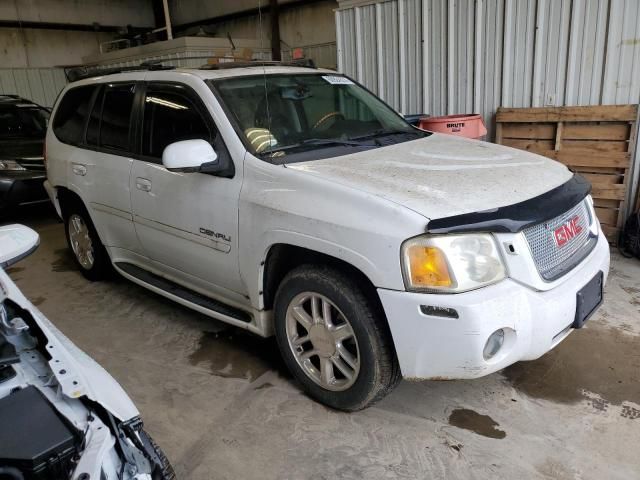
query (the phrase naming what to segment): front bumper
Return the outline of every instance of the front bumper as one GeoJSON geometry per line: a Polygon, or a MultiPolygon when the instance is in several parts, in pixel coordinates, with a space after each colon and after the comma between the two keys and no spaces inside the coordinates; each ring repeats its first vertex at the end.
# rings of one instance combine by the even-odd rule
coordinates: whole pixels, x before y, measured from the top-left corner
{"type": "Polygon", "coordinates": [[[394,291],[382,289],[378,290],[389,324],[403,376],[409,379],[465,379],[476,378],[492,373],[518,361],[536,359],[553,348],[571,333],[576,309],[576,293],[600,271],[604,272],[605,280],[609,269],[609,245],[601,234],[596,247],[576,268],[566,275],[565,280],[553,289],[544,292],[535,290],[511,279],[474,291],[458,294],[428,294],[394,291]],[[504,345],[491,360],[484,360],[483,350],[490,335],[501,328],[506,330],[504,345]],[[449,318],[427,315],[421,312],[421,305],[451,308],[458,312],[459,318],[449,318]]]}
{"type": "Polygon", "coordinates": [[[0,175],[0,210],[4,210],[12,207],[44,201],[48,200],[48,195],[43,186],[46,176],[43,172],[20,171],[16,172],[3,172],[0,175]]]}

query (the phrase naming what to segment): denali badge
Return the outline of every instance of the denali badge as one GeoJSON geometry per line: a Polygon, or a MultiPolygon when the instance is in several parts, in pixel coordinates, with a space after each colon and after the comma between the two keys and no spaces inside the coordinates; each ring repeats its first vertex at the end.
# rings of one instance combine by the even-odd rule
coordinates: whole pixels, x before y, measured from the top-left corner
{"type": "Polygon", "coordinates": [[[215,232],[209,229],[203,228],[202,227],[198,229],[200,233],[214,238],[228,242],[231,242],[231,237],[222,233],[215,232]]]}
{"type": "Polygon", "coordinates": [[[569,220],[558,228],[554,230],[554,238],[556,243],[558,247],[562,247],[566,244],[572,239],[582,232],[582,227],[579,223],[579,216],[575,216],[569,220]]]}

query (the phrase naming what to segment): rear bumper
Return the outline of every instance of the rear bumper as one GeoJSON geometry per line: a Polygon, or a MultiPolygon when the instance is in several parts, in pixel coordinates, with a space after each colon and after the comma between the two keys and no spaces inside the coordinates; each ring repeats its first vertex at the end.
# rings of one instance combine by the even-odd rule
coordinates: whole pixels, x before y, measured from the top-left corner
{"type": "Polygon", "coordinates": [[[507,279],[495,285],[466,293],[449,295],[403,292],[380,289],[378,290],[390,327],[403,376],[410,379],[470,379],[490,374],[518,361],[536,359],[555,347],[573,330],[571,326],[575,317],[577,292],[599,272],[603,272],[606,280],[609,268],[609,245],[601,234],[597,245],[587,258],[567,275],[567,279],[556,287],[544,292],[534,290],[511,279],[507,279]],[[490,335],[498,329],[506,330],[504,344],[498,353],[488,361],[483,358],[483,350],[490,335]],[[457,310],[459,318],[449,318],[427,315],[421,312],[421,305],[451,308],[457,310]]]}
{"type": "Polygon", "coordinates": [[[43,185],[46,178],[46,174],[39,172],[30,172],[3,172],[0,176],[0,210],[5,210],[9,208],[32,203],[47,201],[48,197],[43,185]]]}

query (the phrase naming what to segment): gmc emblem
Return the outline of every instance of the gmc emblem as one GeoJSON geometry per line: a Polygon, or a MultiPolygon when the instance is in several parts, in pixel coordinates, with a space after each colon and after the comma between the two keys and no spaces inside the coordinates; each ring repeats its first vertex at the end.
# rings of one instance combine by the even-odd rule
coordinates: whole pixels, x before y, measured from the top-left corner
{"type": "Polygon", "coordinates": [[[554,238],[557,246],[562,247],[566,244],[572,239],[582,232],[582,227],[579,223],[579,216],[575,216],[569,220],[558,228],[554,230],[554,238]]]}

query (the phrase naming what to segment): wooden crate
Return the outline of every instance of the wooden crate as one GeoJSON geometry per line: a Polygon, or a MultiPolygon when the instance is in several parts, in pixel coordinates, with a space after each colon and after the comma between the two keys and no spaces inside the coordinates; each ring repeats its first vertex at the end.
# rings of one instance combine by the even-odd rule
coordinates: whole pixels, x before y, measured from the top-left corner
{"type": "Polygon", "coordinates": [[[623,208],[630,179],[629,175],[633,150],[635,146],[636,122],[638,111],[638,105],[609,105],[603,106],[548,107],[536,108],[499,108],[496,114],[496,143],[506,145],[540,154],[564,163],[572,170],[586,177],[593,185],[592,193],[596,210],[604,231],[610,242],[615,243],[623,223],[623,208]]]}

